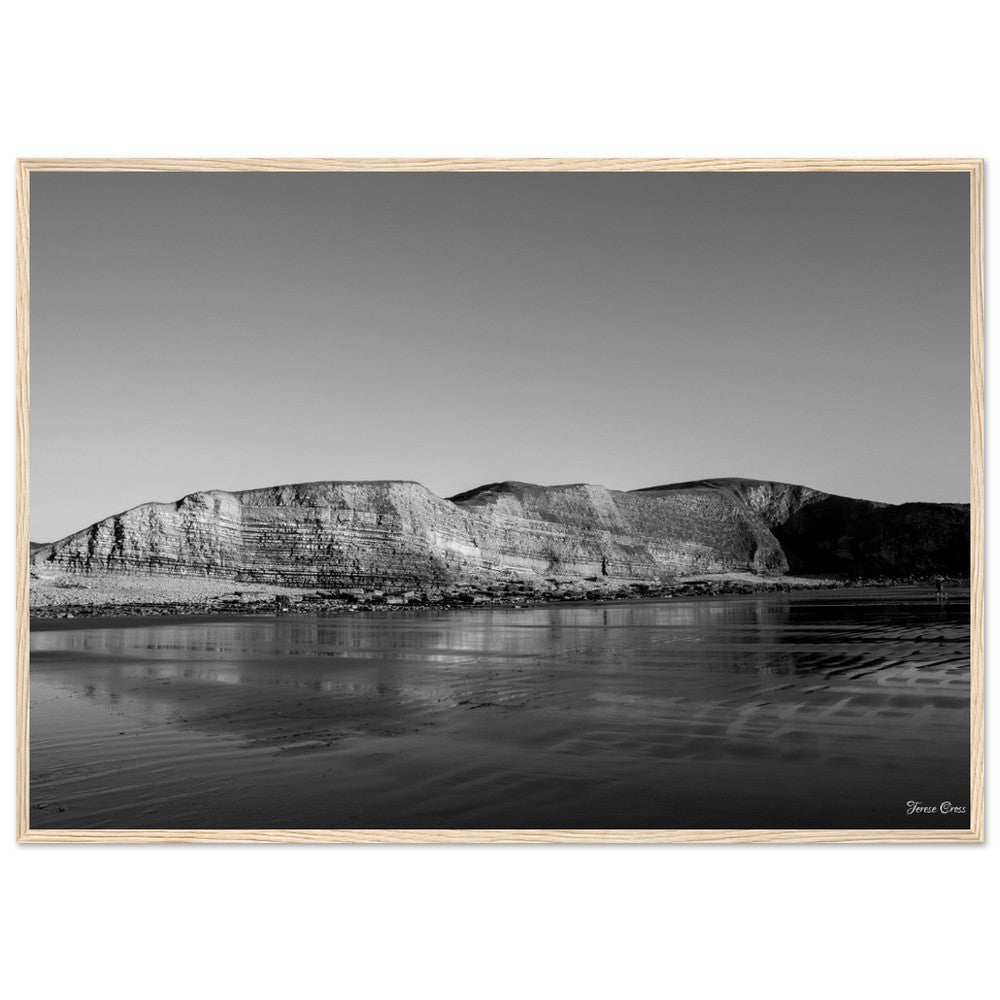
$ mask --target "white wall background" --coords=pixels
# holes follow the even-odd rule
[[[988,190],[998,146],[996,57],[989,4],[896,2],[652,4],[634,3],[282,3],[51,3],[22,5],[5,16],[3,157],[8,177],[5,253],[8,337],[0,386],[6,411],[13,418],[13,163],[15,156],[171,155],[689,155],[986,156]],[[785,996],[838,997],[963,995],[987,984],[996,937],[997,845],[932,847],[276,848],[14,846],[13,419],[0,462],[7,472],[0,594],[9,677],[2,686],[7,767],[0,769],[0,798],[7,820],[2,855],[4,979],[17,996],[134,997],[361,995]]]

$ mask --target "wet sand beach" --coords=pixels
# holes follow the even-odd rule
[[[311,616],[37,622],[31,634],[31,825],[35,828],[727,828],[964,828],[968,821],[969,775],[969,607],[967,590],[940,604],[927,588],[903,587],[554,606]],[[955,811],[907,814],[911,800]]]

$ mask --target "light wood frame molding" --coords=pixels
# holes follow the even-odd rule
[[[982,842],[984,838],[984,591],[985,553],[984,530],[984,160],[977,158],[841,159],[750,158],[701,159],[696,158],[530,159],[421,158],[413,159],[264,158],[120,159],[27,158],[16,161],[16,426],[17,438],[16,609],[17,841],[24,843],[275,843],[690,843]],[[551,171],[588,172],[959,172],[970,175],[970,385],[971,527],[970,822],[968,830],[857,829],[833,830],[746,829],[700,830],[284,830],[31,830],[29,803],[29,451],[30,177],[39,172],[329,172],[412,171],[517,172]]]

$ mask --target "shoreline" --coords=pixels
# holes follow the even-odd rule
[[[622,581],[620,585],[598,585],[596,580],[561,581],[553,579],[542,584],[493,583],[429,590],[311,591],[284,593],[260,593],[235,590],[215,596],[189,599],[127,600],[81,602],[73,599],[30,607],[29,624],[102,620],[153,619],[172,617],[218,620],[221,616],[237,620],[246,616],[276,615],[324,617],[376,612],[389,613],[408,610],[467,610],[477,608],[537,608],[563,604],[618,604],[644,600],[784,593],[816,590],[879,589],[902,586],[935,586],[935,577],[918,576],[861,578],[809,577],[759,577],[746,572],[685,577],[670,581]],[[968,578],[944,577],[946,588],[968,587]]]
[[[74,619],[37,623],[31,641],[31,826],[48,829],[384,829],[655,828],[690,823],[699,828],[873,827],[931,822],[920,814],[907,818],[899,790],[920,801],[966,803],[969,743],[969,604],[963,591],[939,606],[929,588],[895,587],[587,603],[523,610],[406,608],[400,613],[274,617]]]

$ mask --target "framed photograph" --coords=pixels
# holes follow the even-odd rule
[[[19,160],[17,181],[18,519],[18,840],[28,842],[679,842],[983,841],[983,164],[981,160]]]

